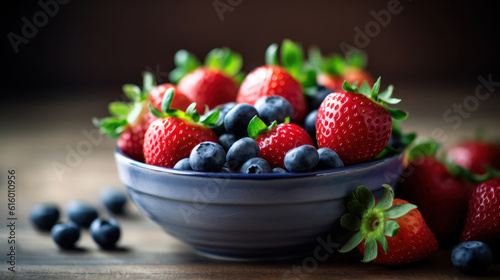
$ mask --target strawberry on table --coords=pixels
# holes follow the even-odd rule
[[[461,238],[462,241],[469,241],[473,240],[480,241],[488,241],[500,238],[500,178],[496,178],[483,183],[475,189],[469,202],[465,223]]]
[[[390,138],[392,126],[392,118],[399,120],[407,118],[407,113],[397,109],[391,109],[386,106],[389,104],[395,104],[400,103],[401,99],[391,98],[393,87],[389,86],[387,90],[379,94],[380,84],[380,77],[371,89],[365,82],[359,90],[356,85],[351,86],[345,81],[343,91],[336,91],[328,95],[321,105],[318,111],[316,127],[316,134],[319,149],[325,147],[335,151],[346,165],[358,163],[370,160],[374,158],[383,151]]]
[[[311,138],[305,129],[295,124],[286,122],[278,125],[275,120],[269,127],[256,115],[250,122],[248,126],[248,135],[256,140],[260,148],[260,152],[259,157],[265,159],[271,166],[273,168],[277,167],[284,168],[284,158],[288,151],[296,147],[304,145],[309,145],[314,146]]]
[[[242,66],[242,57],[236,53],[227,48],[217,49],[211,51],[207,56],[205,61],[205,65],[202,66],[199,60],[192,54],[184,50],[180,50],[175,54],[174,61],[177,67],[170,74],[170,80],[177,84],[177,89],[188,97],[188,98],[197,103],[196,109],[200,112],[204,112],[206,106],[212,109],[218,105],[230,102],[234,102],[238,93],[239,82],[242,78],[239,72]]]
[[[118,147],[122,153],[135,160],[144,162],[143,147],[144,135],[149,126],[156,118],[150,114],[147,105],[148,94],[153,88],[155,84],[154,79],[152,74],[148,72],[144,72],[143,85],[142,91],[137,85],[127,84],[123,86],[123,90],[126,95],[131,101],[130,103],[120,102],[113,102],[109,104],[109,111],[113,116],[101,119],[94,119],[94,124],[105,134],[114,139],[118,138]]]
[[[351,212],[344,214],[341,219],[342,227],[356,232],[339,251],[344,253],[356,248],[363,254],[363,262],[373,262],[386,265],[396,265],[417,262],[430,256],[438,250],[439,246],[435,236],[429,228],[416,206],[401,199],[395,199],[393,189],[388,185],[384,185],[383,195],[376,201],[370,190],[364,186],[358,187],[356,192],[351,194],[347,207]]]
[[[430,228],[440,240],[455,231],[463,221],[467,210],[467,204],[473,188],[461,178],[453,175],[444,164],[438,161],[435,157],[438,145],[435,141],[424,141],[416,142],[413,146],[409,147],[406,153],[405,164],[402,174],[404,174],[403,179],[398,190],[402,198],[418,205],[421,212]]]
[[[153,165],[172,168],[180,160],[188,157],[195,146],[202,142],[208,141],[218,143],[218,139],[215,133],[211,129],[206,126],[215,124],[219,116],[219,111],[217,110],[210,114],[201,117],[195,108],[196,104],[192,103],[185,112],[170,108],[174,94],[174,89],[170,88],[166,92],[161,105],[161,111],[157,110],[150,105],[151,113],[159,119],[152,122],[145,134],[144,139],[144,151],[145,163]]]
[[[478,138],[473,140],[467,141],[454,146],[447,152],[447,158],[457,164],[467,169],[476,174],[484,174],[487,172],[486,167],[491,167],[500,170],[500,146]]]
[[[238,103],[246,103],[253,105],[262,97],[275,95],[283,97],[292,105],[294,113],[291,121],[301,124],[307,114],[307,104],[305,99],[301,82],[306,86],[310,81],[310,76],[311,72],[303,67],[303,56],[301,47],[289,40],[284,40],[281,49],[283,67],[279,65],[277,56],[278,50],[277,44],[273,44],[269,46],[266,52],[266,61],[267,65],[258,67],[248,74],[242,83],[238,93],[237,100]]]

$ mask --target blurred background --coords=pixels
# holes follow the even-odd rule
[[[17,168],[20,175],[20,191],[25,207],[20,211],[26,211],[38,200],[63,202],[76,198],[95,200],[99,188],[104,185],[120,185],[113,159],[115,141],[103,138],[78,160],[70,155],[89,139],[82,131],[95,132],[91,118],[108,116],[107,102],[125,99],[120,87],[125,83],[141,84],[141,71],[148,70],[154,72],[159,83],[168,82],[168,72],[173,69],[173,54],[183,47],[202,59],[214,47],[227,46],[242,54],[244,59],[243,71],[247,72],[264,63],[264,52],[269,44],[288,38],[301,43],[304,48],[319,46],[323,53],[341,52],[341,45],[359,46],[368,56],[368,71],[383,78],[382,88],[394,83],[396,97],[404,99],[398,107],[410,111],[410,117],[403,124],[403,131],[417,131],[420,135],[432,137],[437,128],[446,147],[466,138],[473,137],[477,127],[483,126],[493,138],[500,138],[500,109],[500,85],[490,86],[491,95],[463,114],[452,110],[470,100],[481,83],[478,76],[500,82],[500,66],[498,11],[494,1],[456,1],[378,0],[374,1],[288,0],[269,1],[259,0],[151,1],[44,0],[36,1],[2,0],[0,4],[1,57],[0,148],[0,168],[3,176],[6,168]],[[383,24],[377,23],[376,16],[388,10],[396,10]],[[443,117],[449,111],[458,121],[451,122]],[[67,168],[62,174],[55,169],[58,163]]]

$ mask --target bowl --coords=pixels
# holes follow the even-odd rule
[[[297,257],[308,253],[317,245],[319,237],[328,235],[334,241],[340,238],[339,221],[342,214],[346,212],[346,197],[360,185],[366,185],[378,198],[383,190],[382,184],[395,185],[401,172],[403,155],[399,154],[382,159],[335,169],[301,173],[263,174],[242,174],[214,173],[179,170],[149,165],[128,158],[117,149],[115,155],[120,179],[126,186],[131,199],[147,217],[162,227],[164,231],[188,244],[199,254],[213,258],[233,260],[267,260]]]

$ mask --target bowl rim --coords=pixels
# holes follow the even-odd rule
[[[115,159],[118,161],[122,161],[137,168],[174,175],[193,177],[215,178],[236,179],[261,180],[280,179],[311,177],[325,176],[343,173],[357,172],[361,170],[379,165],[383,165],[387,162],[391,162],[403,155],[404,151],[391,156],[380,159],[342,167],[315,171],[301,172],[273,173],[252,174],[234,173],[206,172],[187,170],[182,170],[165,167],[162,167],[148,164],[132,159],[122,153],[118,147],[115,148]]]

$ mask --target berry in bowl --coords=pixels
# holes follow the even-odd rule
[[[360,185],[365,185],[378,197],[384,190],[383,184],[395,185],[402,169],[403,155],[400,146],[396,149],[387,145],[391,137],[399,135],[398,131],[392,129],[393,119],[405,119],[406,113],[386,106],[400,100],[391,97],[392,87],[379,94],[380,78],[371,89],[365,82],[362,87],[345,83],[343,90],[331,91],[313,116],[306,119],[307,124],[316,121],[316,126],[308,124],[308,130],[294,122],[304,120],[307,114],[303,99],[290,97],[297,81],[291,74],[276,76],[276,72],[287,73],[287,69],[275,65],[269,68],[260,67],[246,77],[234,102],[222,104],[202,115],[198,114],[195,102],[183,109],[176,101],[182,93],[173,85],[154,86],[150,73],[145,74],[144,90],[133,86],[123,87],[127,94],[135,101],[131,104],[116,104],[110,107],[113,117],[97,121],[104,132],[119,138],[115,156],[120,178],[125,185],[132,200],[146,216],[162,227],[164,231],[190,245],[199,254],[221,259],[252,260],[282,259],[304,255],[317,245],[318,238],[327,235],[334,241],[341,237],[342,232],[338,228],[340,218],[346,210],[346,197]],[[176,63],[189,58],[189,54],[183,53]],[[262,88],[256,97],[250,93],[256,88]],[[286,76],[286,81],[276,80]]]

